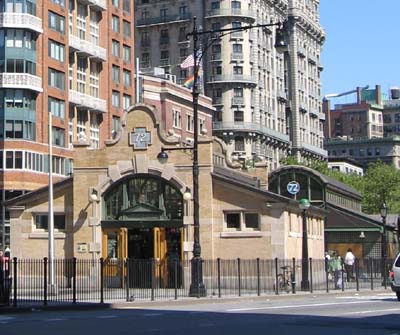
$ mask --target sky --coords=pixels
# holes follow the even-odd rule
[[[387,93],[391,87],[396,86],[400,87],[400,27],[399,23],[400,5],[400,0],[320,0],[320,21],[326,33],[326,40],[323,46],[321,59],[324,67],[322,74],[322,95],[345,92],[368,85],[372,88],[381,84],[382,92]]]

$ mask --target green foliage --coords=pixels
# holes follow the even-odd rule
[[[390,213],[398,213],[400,209],[399,201],[400,199],[400,171],[393,165],[386,164],[381,161],[380,161],[369,164],[363,179],[362,187],[363,203],[363,210],[367,213],[379,213],[379,209],[384,201],[386,203]]]

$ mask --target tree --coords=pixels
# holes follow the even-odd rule
[[[361,190],[363,198],[362,203],[363,211],[369,214],[374,214],[379,213],[379,209],[384,202],[386,203],[390,213],[398,213],[400,209],[399,199],[400,201],[400,171],[393,165],[386,164],[381,161],[378,161],[373,163],[369,164],[363,179]]]

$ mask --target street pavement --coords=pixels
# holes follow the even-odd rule
[[[13,312],[0,314],[0,334],[32,334],[36,332],[41,335],[54,334],[72,334],[76,335],[92,333],[97,335],[110,334],[144,334],[189,335],[235,334],[318,335],[331,335],[335,334],[346,335],[400,335],[400,305],[392,291],[384,290],[360,293],[352,292],[329,294],[304,294],[224,299],[191,299],[172,301],[139,303],[135,302],[105,305],[102,309],[92,309],[87,306],[79,306],[80,310],[55,308],[46,310],[35,309],[28,313],[19,313]]]

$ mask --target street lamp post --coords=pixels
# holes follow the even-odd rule
[[[302,271],[301,290],[305,291],[309,290],[310,285],[308,277],[309,268],[308,265],[308,242],[307,221],[306,212],[310,206],[310,201],[304,198],[299,200],[299,207],[302,211]]]
[[[191,37],[193,41],[193,72],[192,100],[194,129],[194,135],[193,147],[173,148],[163,148],[157,157],[161,162],[169,158],[165,151],[172,150],[180,150],[193,149],[193,163],[192,167],[193,183],[193,224],[194,228],[193,245],[193,257],[191,261],[191,283],[189,291],[190,296],[200,297],[206,295],[206,289],[203,282],[203,278],[200,237],[200,229],[199,220],[200,216],[199,209],[199,173],[198,150],[198,109],[199,87],[198,81],[199,79],[199,70],[202,58],[205,53],[212,44],[220,38],[238,31],[246,31],[255,28],[262,28],[274,26],[279,26],[276,30],[275,43],[275,47],[279,50],[285,47],[286,43],[284,37],[282,22],[257,25],[252,25],[208,31],[198,30],[196,22],[196,16],[193,19],[193,28],[191,32],[186,35],[188,39]],[[199,37],[206,35],[210,37],[199,46]]]
[[[387,250],[386,227],[387,207],[385,202],[384,201],[380,209],[380,214],[382,219],[382,223],[381,244],[381,258],[382,274],[383,284],[386,288],[386,267],[385,262],[386,264]]]

